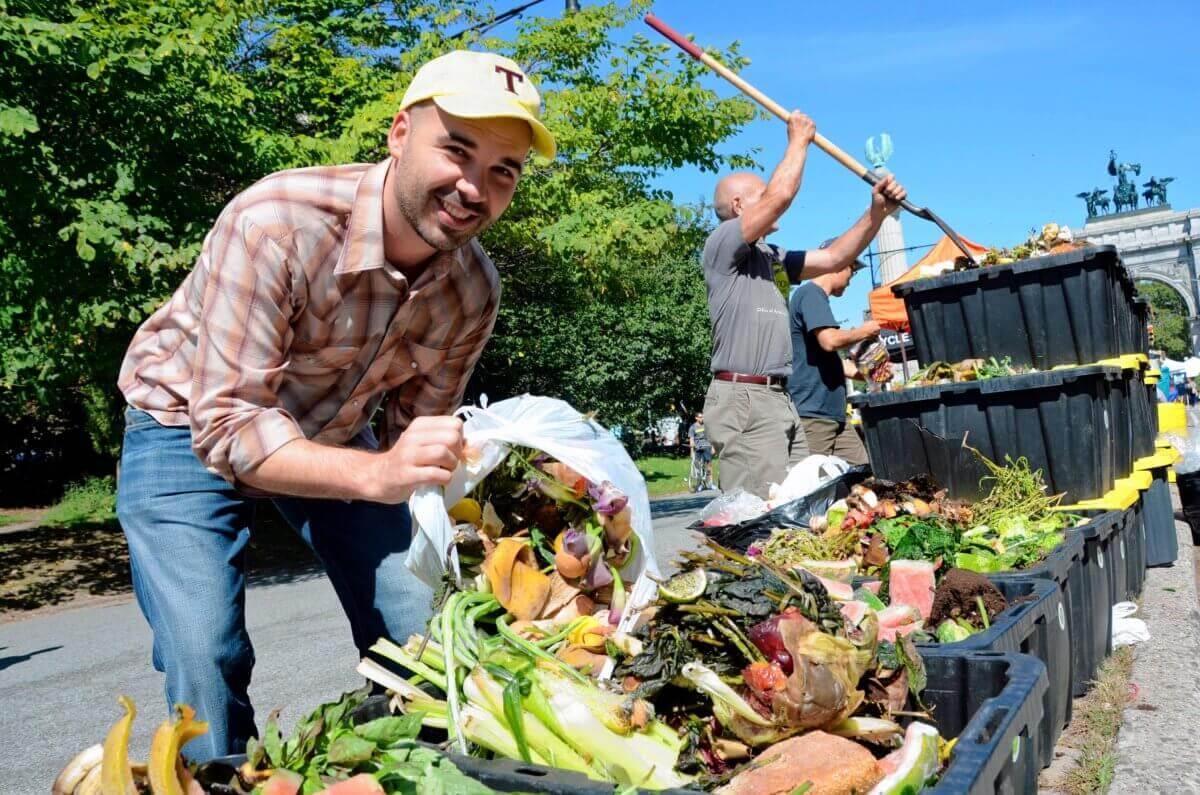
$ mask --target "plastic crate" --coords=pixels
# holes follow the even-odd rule
[[[1142,491],[1142,498],[1128,511],[1133,515],[1127,527],[1126,548],[1126,599],[1133,600],[1140,596],[1145,578],[1146,564],[1146,552],[1145,491]]]
[[[933,650],[922,653],[928,677],[923,699],[930,706],[942,736],[959,737],[937,785],[922,791],[944,795],[964,793],[970,795],[1017,795],[1036,792],[1042,757],[1038,727],[1042,724],[1044,694],[1048,688],[1046,666],[1039,660],[1026,654]]]
[[[1008,609],[991,622],[990,628],[958,642],[949,644],[918,644],[918,649],[923,656],[929,649],[1014,652],[1029,654],[1042,661],[1048,672],[1049,686],[1043,697],[1043,719],[1038,727],[1040,761],[1043,768],[1052,762],[1055,742],[1070,721],[1072,710],[1071,636],[1068,632],[1067,616],[1061,591],[1056,583],[1039,579],[992,580],[1008,601],[1027,597],[1031,599]]]
[[[1091,644],[1091,654],[1096,662],[1092,672],[1112,650],[1112,617],[1111,606],[1120,599],[1114,599],[1111,570],[1117,555],[1118,535],[1123,527],[1124,511],[1091,511],[1088,524],[1072,530],[1084,539],[1084,554],[1081,562],[1084,576],[1087,583],[1085,604],[1083,612],[1084,626],[1088,627]],[[1082,682],[1075,680],[1074,691],[1076,696],[1082,695],[1090,689],[1091,679]]]
[[[1051,492],[1063,494],[1067,503],[1100,497],[1111,489],[1115,477],[1112,411],[1110,397],[1113,383],[1121,378],[1121,369],[1111,366],[1095,365],[971,382],[946,384],[851,396],[850,403],[860,410],[872,468],[877,477],[897,481],[926,473],[948,488],[953,497],[977,500],[986,495],[980,479],[986,472],[972,453],[964,448],[964,442],[992,461],[1003,463],[1006,457],[1026,457],[1033,469],[1041,469]]]
[[[1107,631],[1107,625],[1102,626],[1093,612],[1096,602],[1091,593],[1091,580],[1084,568],[1085,546],[1084,535],[1075,529],[1065,533],[1064,542],[1036,565],[1026,569],[989,574],[989,579],[997,583],[1010,580],[1041,579],[1057,583],[1062,593],[1070,639],[1072,693],[1080,696],[1087,691],[1105,653],[1106,638],[1096,636]],[[1097,608],[1102,612],[1107,610],[1107,587],[1098,597],[1106,602]]]
[[[1110,606],[1127,599],[1129,592],[1128,584],[1129,572],[1129,545],[1136,519],[1133,507],[1118,512],[1117,526],[1109,545],[1107,560],[1108,564],[1107,569],[1110,591]]]
[[[1110,433],[1112,444],[1115,479],[1126,477],[1133,471],[1134,454],[1133,445],[1134,434],[1132,408],[1131,383],[1133,379],[1129,369],[1121,368],[1120,377],[1108,383],[1110,414],[1112,421]],[[1140,371],[1136,374],[1140,377]]]
[[[1153,455],[1156,451],[1155,442],[1157,435],[1154,386],[1146,384],[1146,366],[1144,362],[1136,378],[1129,384],[1133,427],[1133,453],[1135,460]]]
[[[1171,566],[1179,556],[1177,533],[1175,529],[1174,513],[1169,484],[1169,476],[1170,464],[1161,464],[1148,469],[1153,479],[1152,485],[1143,495],[1144,522],[1145,528],[1145,563],[1147,567]]]
[[[969,358],[1009,357],[1014,364],[1030,365],[1038,369],[1096,362],[1122,353],[1122,338],[1129,336],[1128,323],[1117,323],[1117,305],[1123,298],[1122,269],[1115,247],[1100,246],[907,282],[893,287],[893,293],[904,300],[918,360],[926,364],[936,361],[954,362]]]
[[[1135,325],[1135,344],[1137,349],[1135,353],[1148,353],[1149,347],[1150,302],[1148,298],[1138,297],[1133,300],[1133,317]]]
[[[1038,727],[1042,718],[1042,697],[1048,686],[1045,665],[1026,654],[985,652],[953,652],[937,650],[923,654],[927,675],[924,703],[930,708],[934,723],[944,736],[959,738],[936,785],[921,791],[947,795],[951,793],[1016,795],[1035,791],[1040,764]],[[567,771],[504,759],[488,760],[454,754],[447,755],[467,775],[499,792],[524,793],[560,793],[564,795],[612,795],[615,786]],[[352,715],[360,723],[388,715],[388,698],[382,695],[369,698]],[[227,767],[225,781],[247,757],[233,754],[208,763]],[[657,792],[667,795],[697,795],[699,790],[672,789]]]
[[[1136,289],[1126,269],[1122,265],[1117,272],[1118,278],[1114,287],[1114,307],[1116,311],[1117,330],[1119,341],[1119,353],[1124,354],[1137,353],[1139,335],[1135,332],[1136,322],[1134,314],[1133,301],[1136,295]]]

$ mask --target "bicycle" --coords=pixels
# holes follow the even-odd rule
[[[693,451],[691,458],[691,463],[689,473],[686,481],[690,492],[697,492],[712,488],[706,463],[702,456],[697,455],[697,451]]]

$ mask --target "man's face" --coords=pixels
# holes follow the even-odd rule
[[[833,279],[832,288],[830,294],[835,297],[841,297],[848,287],[855,272],[852,267],[847,267],[833,275]]]
[[[527,123],[517,119],[462,119],[447,114],[430,101],[412,107],[398,114],[389,135],[389,150],[397,164],[397,179],[393,180],[396,201],[404,218],[426,244],[440,251],[454,251],[495,222],[511,203],[530,145],[532,133]]]
[[[697,423],[702,424],[703,422],[703,413],[699,413],[695,415],[695,419]]]

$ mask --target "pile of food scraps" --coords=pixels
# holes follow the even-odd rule
[[[905,383],[905,388],[953,383],[980,381],[996,378],[1035,372],[1032,368],[1013,366],[1010,357],[997,358],[991,357],[987,359],[972,358],[955,363],[939,361],[931,364],[919,371]]]
[[[917,791],[936,777],[951,747],[924,718],[920,697],[926,678],[914,637],[895,616],[918,597],[922,622],[938,608],[949,622],[986,621],[1001,609],[993,602],[939,598],[950,577],[924,595],[924,571],[907,573],[897,549],[955,555],[953,528],[971,521],[973,509],[945,498],[930,483],[872,484],[825,514],[825,531],[808,535],[808,546],[773,539],[751,557],[714,545],[685,556],[683,573],[659,585],[659,597],[649,605],[630,605],[625,566],[637,548],[626,497],[607,483],[595,483],[535,450],[515,449],[465,500],[452,508],[459,572],[447,576],[427,632],[400,643],[381,638],[357,670],[388,691],[393,714],[360,724],[350,717],[365,690],[322,707],[284,739],[273,718],[240,767],[187,764],[179,750],[202,730],[185,707],[161,732],[163,738],[146,767],[130,763],[120,737],[127,739],[133,708],[98,752],[100,774],[152,792],[208,792],[226,795],[452,791],[486,793],[489,789],[463,775],[442,751],[516,760],[573,771],[622,788],[694,787],[736,794],[801,788],[880,795]],[[869,556],[888,576],[889,607],[871,589],[846,590],[842,558],[778,561],[798,555]],[[888,531],[878,524],[903,519]]]
[[[979,264],[983,266],[1002,265],[1034,257],[1060,253],[1082,247],[1085,243],[1075,240],[1069,227],[1051,222],[1043,226],[1040,231],[1036,228],[1032,228],[1028,237],[1024,242],[1011,248],[990,248]]]

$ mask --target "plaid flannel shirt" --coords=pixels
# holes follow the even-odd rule
[[[438,254],[413,283],[384,259],[382,186],[391,160],[376,164],[299,169],[272,174],[237,196],[224,210],[204,242],[197,264],[173,296],[141,326],[128,349],[118,383],[129,405],[147,412],[165,426],[190,426],[194,450],[206,467],[233,483],[289,441],[304,437],[323,444],[342,445],[362,434],[369,444],[374,442],[368,422],[378,407],[384,405],[382,446],[390,446],[414,417],[449,414],[460,405],[468,379],[491,333],[499,306],[500,282],[496,268],[474,239],[457,251]]]

